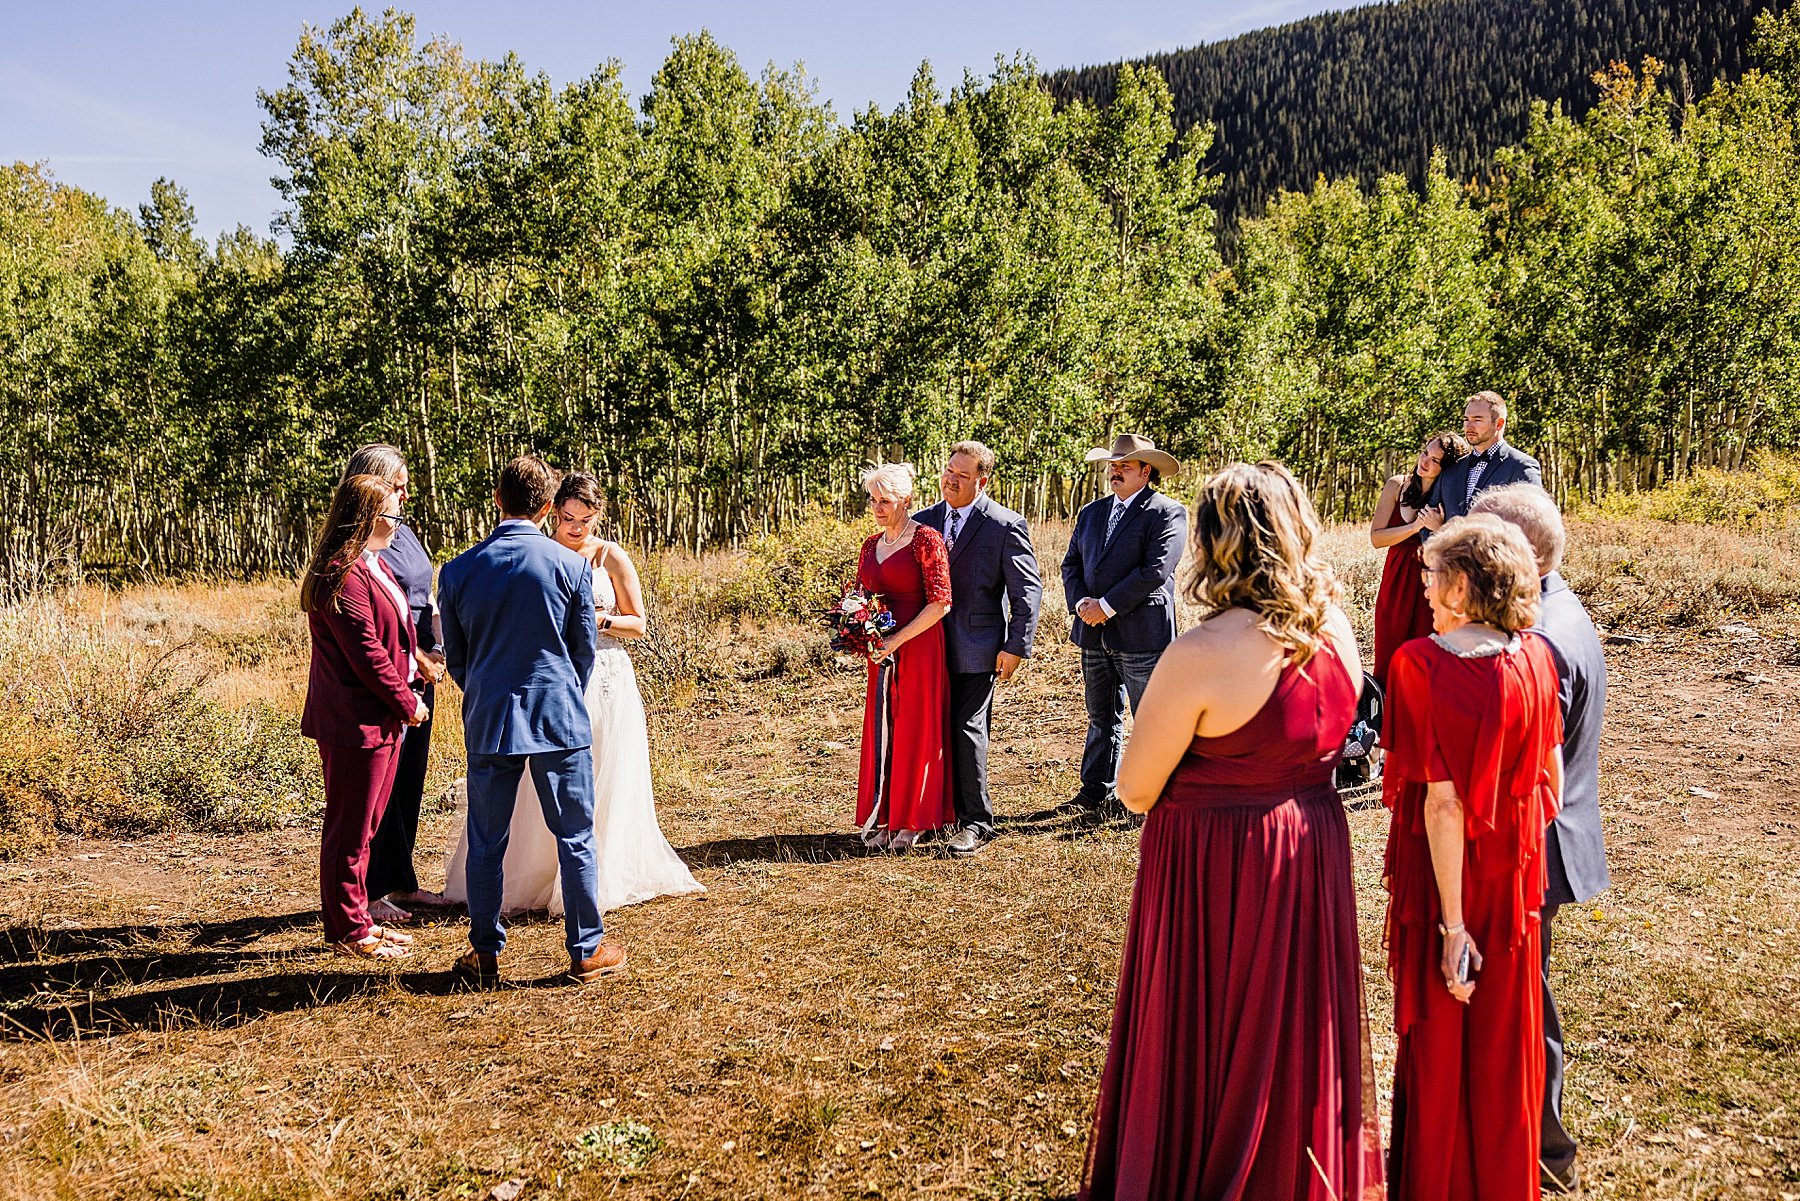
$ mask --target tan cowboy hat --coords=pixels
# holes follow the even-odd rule
[[[1149,438],[1135,434],[1127,433],[1119,435],[1111,448],[1097,447],[1086,455],[1086,462],[1115,462],[1127,460],[1141,461],[1157,469],[1165,475],[1179,474],[1180,464],[1174,457],[1163,451],[1157,449]]]

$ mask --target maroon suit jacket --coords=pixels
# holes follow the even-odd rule
[[[312,651],[307,692],[302,718],[302,735],[329,744],[365,749],[398,741],[419,700],[409,684],[415,673],[413,659],[416,637],[411,616],[372,575],[367,564],[359,559],[349,570],[341,593],[341,611],[318,610],[308,614]],[[392,579],[392,571],[382,562],[378,568]]]

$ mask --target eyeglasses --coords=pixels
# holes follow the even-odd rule
[[[408,525],[407,519],[403,513],[384,513],[378,514],[389,521],[396,529]]]
[[[1420,574],[1423,582],[1428,585],[1434,582],[1440,573],[1437,569],[1422,568]]]

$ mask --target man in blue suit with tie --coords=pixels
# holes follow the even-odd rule
[[[950,855],[971,856],[994,837],[994,817],[988,785],[990,726],[996,683],[1009,680],[1031,650],[1041,604],[1041,582],[1026,519],[989,498],[987,488],[996,461],[993,451],[978,441],[963,441],[953,445],[940,480],[942,500],[915,515],[916,520],[942,534],[948,551],[953,604],[945,624],[950,690],[948,745],[958,829],[943,845]]]
[[[1472,450],[1441,473],[1429,497],[1423,521],[1429,530],[1440,528],[1444,521],[1468,514],[1476,497],[1487,489],[1517,483],[1543,484],[1539,461],[1507,443],[1504,436],[1508,410],[1505,400],[1495,391],[1479,391],[1466,399],[1462,430]]]
[[[1155,490],[1163,474],[1177,474],[1179,462],[1141,435],[1123,434],[1110,449],[1098,447],[1087,455],[1088,462],[1105,462],[1110,494],[1085,506],[1079,513],[1061,569],[1066,603],[1074,619],[1070,638],[1080,647],[1089,726],[1082,760],[1080,790],[1074,799],[1095,819],[1124,815],[1113,791],[1123,741],[1123,717],[1128,702],[1134,715],[1158,658],[1176,634],[1174,575],[1185,550],[1187,519],[1185,506]]]
[[[522,772],[530,769],[548,828],[557,838],[571,979],[584,984],[624,968],[624,948],[604,943],[598,900],[591,721],[583,694],[595,662],[597,627],[590,566],[585,559],[544,536],[538,524],[548,515],[559,477],[543,460],[527,455],[505,465],[495,497],[503,518],[490,536],[446,565],[440,573],[438,593],[448,670],[463,691],[463,723],[468,762],[467,887],[471,950],[455,963],[456,973],[480,985],[495,982],[506,937],[500,918],[503,861]]]
[[[1598,633],[1583,605],[1558,572],[1566,541],[1565,526],[1551,496],[1536,485],[1516,484],[1483,491],[1472,511],[1492,514],[1520,528],[1534,549],[1541,577],[1541,609],[1535,630],[1550,644],[1559,677],[1559,699],[1564,721],[1564,791],[1560,811],[1547,831],[1545,854],[1548,878],[1541,920],[1546,1064],[1540,1159],[1543,1189],[1552,1196],[1572,1192],[1576,1184],[1576,1143],[1563,1124],[1564,1043],[1558,1007],[1550,990],[1549,973],[1553,923],[1561,905],[1587,901],[1610,885],[1599,811],[1599,743],[1606,705],[1607,667]]]

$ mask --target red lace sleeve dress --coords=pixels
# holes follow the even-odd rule
[[[1547,642],[1530,632],[1489,653],[1457,654],[1435,637],[1410,641],[1397,651],[1390,667],[1390,752],[1384,776],[1384,801],[1393,812],[1386,856],[1388,965],[1394,981],[1397,1052],[1390,1158],[1390,1196],[1397,1201],[1536,1201],[1539,1195],[1539,1142],[1544,1070],[1540,914],[1545,888],[1544,831],[1559,807],[1551,785],[1550,760],[1562,738],[1556,669]],[[1462,915],[1484,961],[1469,1005],[1451,997],[1441,972],[1441,911],[1423,815],[1427,783],[1452,781],[1466,813]]]
[[[869,666],[856,817],[863,830],[930,831],[949,825],[954,818],[945,742],[949,687],[942,622],[902,645],[885,664]],[[902,629],[930,602],[951,604],[948,556],[940,533],[922,525],[915,530],[910,546],[896,549],[884,559],[878,556],[879,534],[865,541],[859,561],[858,585],[881,596]]]

